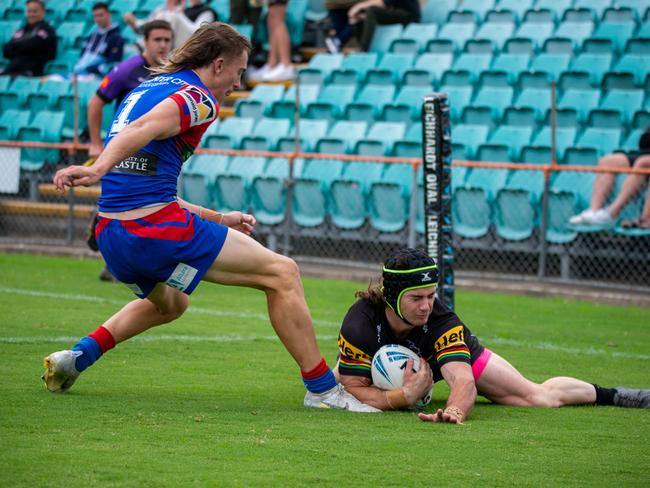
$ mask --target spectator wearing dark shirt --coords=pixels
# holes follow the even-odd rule
[[[78,75],[92,75],[103,77],[107,72],[109,68],[109,64],[118,62],[122,60],[124,47],[124,40],[120,32],[120,28],[117,24],[113,24],[110,11],[107,4],[103,2],[99,2],[93,5],[92,10],[93,19],[96,25],[88,39],[84,47],[80,58],[74,68],[74,73]]]
[[[354,26],[356,36],[360,46],[363,51],[368,51],[377,25],[400,24],[406,25],[406,24],[420,21],[421,15],[421,10],[418,0],[364,0],[352,6],[348,12],[349,23]]]
[[[26,4],[26,14],[27,20],[26,24],[13,34],[12,38],[3,48],[3,56],[11,61],[2,73],[14,76],[43,76],[45,64],[56,57],[57,47],[57,39],[55,31],[45,20],[45,7],[41,0],[28,0]]]
[[[155,20],[143,25],[144,43],[144,50],[142,55],[136,55],[117,65],[102,81],[99,88],[88,103],[88,127],[90,139],[89,157],[93,158],[98,156],[101,152],[103,147],[101,136],[103,106],[114,101],[117,107],[125,96],[127,94],[150,76],[149,67],[161,65],[171,50],[172,36],[171,26],[166,21]]]
[[[572,225],[610,227],[614,225],[619,215],[624,208],[643,188],[647,184],[648,176],[641,174],[628,174],[625,179],[620,192],[608,206],[605,205],[614,188],[617,173],[598,173],[595,180],[591,199],[590,207],[579,214],[571,217],[569,221]],[[616,152],[606,155],[597,162],[599,167],[621,168],[630,167],[646,169],[650,169],[650,127],[640,137],[638,151]],[[650,229],[650,187],[648,187],[644,205],[639,217],[631,220],[625,220],[620,224],[625,228],[633,228]]]

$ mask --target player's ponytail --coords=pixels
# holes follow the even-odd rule
[[[173,73],[186,69],[194,69],[206,66],[218,57],[229,59],[235,58],[245,52],[250,53],[252,47],[250,41],[229,25],[221,22],[203,23],[183,45],[173,51],[166,62],[159,66],[150,68],[154,75]]]

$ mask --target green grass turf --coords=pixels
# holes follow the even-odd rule
[[[465,426],[423,424],[410,411],[368,415],[302,408],[304,390],[295,364],[276,339],[265,316],[265,300],[261,292],[203,284],[193,295],[191,308],[183,318],[118,346],[85,373],[67,395],[46,393],[41,382],[42,358],[52,351],[69,347],[133,297],[125,286],[98,282],[99,261],[0,254],[0,355],[3,375],[0,390],[0,486],[535,486],[647,486],[650,461],[650,411],[609,407],[576,407],[553,410],[498,407],[481,399]],[[512,362],[529,378],[539,381],[555,375],[572,375],[604,385],[650,386],[650,312],[644,308],[624,308],[555,299],[462,292],[457,293],[457,312],[483,343]],[[351,302],[353,291],[365,284],[305,278],[305,288],[323,353],[334,363],[338,324]],[[445,385],[436,385],[431,409],[441,405],[447,393]]]

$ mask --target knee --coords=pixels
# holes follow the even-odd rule
[[[272,267],[272,280],[270,288],[276,291],[286,291],[293,290],[300,286],[300,272],[297,263],[292,259],[288,257],[280,255],[277,255],[274,263]]]
[[[557,408],[561,406],[561,403],[550,386],[545,383],[538,385],[527,399],[531,406],[545,408]]]
[[[639,168],[650,168],[650,155],[645,155],[637,158],[634,167]]]
[[[626,155],[622,153],[613,153],[602,157],[599,161],[597,166],[608,167],[618,167],[628,165],[629,161]]]
[[[164,306],[159,308],[159,311],[163,317],[166,323],[180,318],[187,309],[189,305],[189,297],[183,293],[179,292],[173,296],[173,299],[167,301]]]

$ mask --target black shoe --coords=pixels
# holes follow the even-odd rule
[[[650,408],[650,389],[637,389],[618,387],[617,386],[613,401],[616,406],[631,408]]]
[[[109,282],[114,282],[118,281],[116,279],[109,270],[105,267],[104,267],[99,276],[100,281]]]

